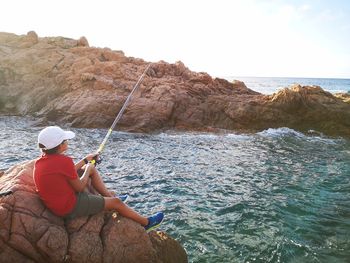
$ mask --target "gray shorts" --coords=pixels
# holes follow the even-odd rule
[[[104,208],[105,202],[103,197],[99,195],[95,195],[84,192],[81,192],[76,194],[77,200],[76,204],[72,212],[65,216],[63,217],[67,219],[72,219],[78,217],[92,215],[96,214],[104,210]]]

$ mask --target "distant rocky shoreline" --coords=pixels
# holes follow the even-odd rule
[[[171,64],[162,61],[152,64],[138,91],[134,95],[123,117],[118,125],[118,129],[133,132],[153,132],[171,129],[189,131],[218,131],[222,129],[240,132],[255,132],[270,128],[287,127],[303,132],[314,130],[329,136],[339,136],[350,137],[350,107],[348,94],[333,95],[317,86],[305,86],[295,85],[281,90],[271,95],[264,95],[247,88],[243,82],[237,81],[230,82],[219,78],[213,78],[206,73],[190,71],[182,62]],[[149,63],[141,59],[126,57],[122,51],[114,51],[108,48],[89,47],[87,39],[83,37],[77,40],[60,37],[39,37],[32,31],[25,35],[17,35],[9,33],[0,33],[0,114],[9,115],[32,116],[42,124],[50,122],[66,124],[75,127],[109,127],[141,74]]]

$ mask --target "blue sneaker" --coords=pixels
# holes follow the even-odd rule
[[[128,201],[129,197],[129,195],[128,194],[125,194],[117,196],[123,203],[126,203]]]
[[[144,227],[147,233],[159,227],[162,222],[164,218],[164,214],[163,212],[159,212],[155,214],[149,217],[148,216],[148,220],[149,224]]]

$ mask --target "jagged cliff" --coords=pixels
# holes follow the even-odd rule
[[[221,129],[225,129],[244,132],[253,132],[276,127],[287,127],[302,131],[314,130],[333,136],[350,136],[350,105],[342,100],[316,86],[304,87],[298,85],[284,89],[270,96],[260,94],[249,89],[240,81],[229,82],[223,79],[213,78],[205,73],[192,72],[181,62],[171,64],[162,61],[152,64],[140,87],[133,97],[117,128],[129,131],[148,132],[169,129],[215,131]],[[109,127],[140,75],[149,63],[143,60],[125,56],[122,51],[114,51],[110,49],[89,47],[88,41],[83,37],[78,40],[56,37],[39,38],[34,31],[20,36],[8,33],[0,33],[0,113],[5,114],[26,115],[35,116],[41,124],[49,121],[68,124],[77,127]]]

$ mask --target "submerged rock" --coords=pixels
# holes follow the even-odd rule
[[[314,130],[329,135],[350,136],[350,104],[315,86],[294,86],[283,89],[272,95],[263,95],[247,88],[244,83],[239,81],[229,82],[223,79],[213,78],[209,74],[190,71],[182,62],[171,64],[161,61],[152,64],[138,91],[134,95],[117,127],[122,130],[140,132],[149,132],[169,129],[188,130],[217,131],[223,129],[245,132],[257,132],[268,128],[287,127],[301,131]],[[45,124],[49,122],[62,123],[76,127],[109,127],[135,84],[149,63],[143,60],[125,56],[122,51],[114,51],[108,48],[91,48],[84,37],[78,40],[56,37],[38,38],[33,31],[24,36],[19,36],[7,33],[0,33],[0,113],[33,116],[38,119],[38,123]]]
[[[12,190],[14,194],[0,197],[0,262],[112,262],[172,262],[176,263],[187,262],[187,254],[180,244],[164,232],[156,231],[147,234],[141,225],[120,216],[115,217],[111,213],[103,212],[93,216],[66,221],[52,214],[43,204],[36,193],[32,175],[33,171],[34,161],[30,161],[13,167],[0,176],[0,191]]]

